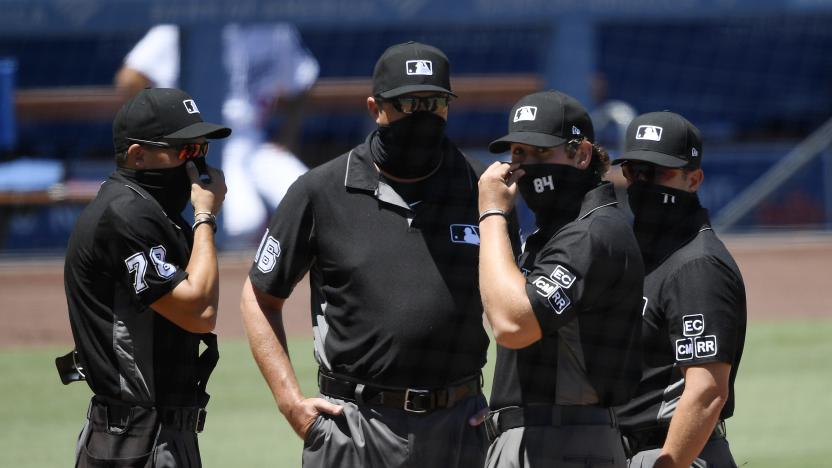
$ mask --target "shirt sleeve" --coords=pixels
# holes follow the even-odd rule
[[[173,290],[187,275],[186,269],[189,254],[181,249],[181,240],[171,236],[170,222],[159,213],[137,209],[130,214],[129,220],[119,216],[110,216],[110,231],[115,233],[104,243],[111,249],[111,258],[115,260],[114,271],[123,276],[124,283],[131,285],[140,302],[148,307],[157,300]]]
[[[686,264],[670,278],[664,288],[664,305],[667,315],[670,343],[675,351],[677,365],[693,365],[714,362],[733,363],[740,337],[739,311],[744,301],[744,290],[735,275],[728,267],[714,259],[705,258],[695,260]]]
[[[309,269],[315,259],[314,238],[314,212],[307,185],[309,178],[305,175],[299,178],[289,189],[272,217],[259,245],[249,276],[253,285],[258,289],[276,297],[287,298],[297,283]]]
[[[578,310],[586,292],[586,278],[591,262],[592,242],[590,233],[586,231],[571,230],[562,232],[551,238],[540,252],[530,272],[526,277],[526,292],[534,312],[544,335],[555,331],[573,318]]]

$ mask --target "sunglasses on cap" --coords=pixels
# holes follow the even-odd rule
[[[377,102],[389,102],[398,111],[405,114],[410,114],[414,112],[420,111],[435,112],[447,109],[452,98],[450,95],[424,96],[413,96],[405,95],[390,98],[382,98],[378,96],[375,98]]]
[[[651,163],[634,161],[626,161],[621,164],[622,172],[624,176],[628,181],[633,182],[639,181],[651,183],[670,179],[682,168],[674,168],[659,166]]]
[[[126,140],[137,144],[162,148],[171,148],[178,149],[178,156],[180,160],[189,160],[203,157],[207,154],[209,147],[209,142],[202,142],[184,143],[180,145],[171,145],[170,143],[158,141],[144,140],[128,137]]]

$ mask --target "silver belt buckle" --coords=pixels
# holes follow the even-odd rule
[[[426,396],[429,401],[431,392],[430,390],[412,389],[408,388],[406,391],[404,400],[403,409],[407,412],[419,414],[423,414],[428,412],[428,409],[418,409],[414,408],[412,397],[421,397]]]

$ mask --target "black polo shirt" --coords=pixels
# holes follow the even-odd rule
[[[523,349],[513,350],[499,346],[491,402],[492,409],[533,404],[596,405],[605,407],[627,402],[639,381],[641,356],[639,346],[642,281],[644,273],[640,252],[628,220],[617,206],[612,184],[605,183],[586,193],[577,219],[565,224],[544,227],[529,237],[518,263],[527,278],[526,291],[543,334],[540,340]]]
[[[198,403],[196,365],[201,335],[186,332],[148,307],[187,277],[185,270],[189,259],[192,234],[190,228],[178,214],[173,217],[178,223],[171,220],[153,198],[136,184],[116,171],[101,187],[96,197],[80,215],[69,241],[65,264],[65,289],[73,337],[90,387],[95,394],[124,401],[165,405],[192,405]]]
[[[250,275],[253,286],[276,297],[286,298],[306,272],[310,271],[311,309],[316,358],[323,369],[356,380],[398,387],[434,387],[479,374],[485,362],[488,339],[483,326],[478,281],[479,232],[477,198],[479,173],[453,144],[446,141],[443,147],[444,156],[439,170],[421,184],[421,191],[409,190],[404,199],[388,184],[379,180],[367,142],[300,177],[291,187],[272,218],[258,250]]]
[[[635,398],[625,406],[618,409],[619,421],[623,431],[638,429],[651,429],[668,426],[684,387],[681,367],[722,361],[731,365],[728,399],[721,412],[721,419],[731,417],[734,409],[734,383],[742,354],[746,331],[746,301],[744,283],[739,270],[731,255],[710,227],[707,211],[701,208],[691,219],[691,224],[667,235],[676,241],[662,261],[645,277],[642,331],[644,356],[643,377]]]

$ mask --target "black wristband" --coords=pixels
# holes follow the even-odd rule
[[[508,220],[508,212],[498,209],[488,209],[479,214],[479,222],[482,222],[486,218],[493,215],[497,215],[501,216],[507,220]]]

